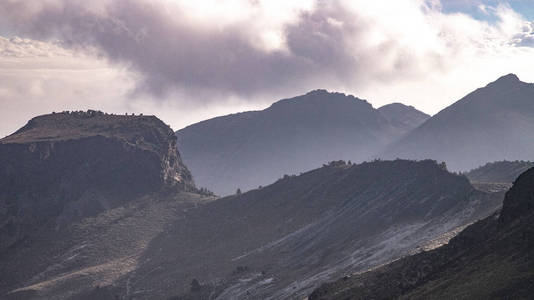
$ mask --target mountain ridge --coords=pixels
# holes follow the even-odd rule
[[[524,137],[532,136],[534,129],[534,84],[521,82],[515,74],[508,74],[486,85],[473,91],[433,116],[424,123],[390,146],[378,156],[387,159],[395,158],[418,159],[430,158],[446,162],[451,169],[457,171],[466,171],[491,161],[506,160],[527,160],[534,155],[534,144]]]
[[[403,299],[527,299],[531,298],[534,289],[532,285],[534,278],[534,259],[531,254],[534,247],[534,229],[532,225],[534,218],[534,167],[520,175],[506,194],[502,210],[469,226],[452,239],[448,244],[433,250],[404,258],[371,271],[323,285],[309,296],[309,300],[344,299],[388,299],[392,298]]]
[[[199,192],[182,168],[187,169],[180,159],[174,133],[160,121],[153,123],[153,118],[132,116],[116,118],[91,112],[39,117],[0,146],[3,171],[0,175],[0,188],[1,214],[9,223],[0,230],[2,241],[12,238],[0,256],[0,293],[9,299],[69,298],[92,299],[141,298],[198,297],[207,293],[234,299],[262,298],[281,299],[306,296],[323,281],[379,265],[408,254],[439,245],[468,223],[491,214],[501,203],[503,193],[489,193],[475,189],[465,176],[448,172],[444,164],[435,161],[379,160],[357,164],[337,160],[300,175],[284,175],[273,184],[219,199]]]
[[[198,185],[207,187],[217,193],[227,195],[239,188],[246,190],[273,182],[283,174],[296,174],[318,167],[324,162],[341,159],[360,162],[369,158],[380,148],[395,140],[426,119],[427,115],[415,113],[415,109],[395,110],[387,112],[387,108],[375,109],[365,100],[349,95],[321,90],[315,90],[303,95],[277,101],[264,110],[239,113],[211,119],[194,124],[177,131],[180,148],[185,163],[189,166]],[[392,124],[394,118],[396,123]]]
[[[463,176],[449,173],[434,161],[415,162],[399,160],[370,162],[355,165],[337,161],[297,176],[285,176],[273,184],[212,202],[195,211],[189,218],[175,224],[174,228],[154,241],[147,253],[149,260],[136,271],[141,275],[160,266],[168,266],[152,272],[139,288],[144,289],[151,287],[156,295],[169,296],[169,286],[182,299],[199,299],[211,293],[223,299],[282,299],[304,297],[320,282],[349,271],[366,269],[415,251],[417,247],[490,213],[500,206],[501,194],[490,194],[476,191]],[[189,285],[196,278],[202,287],[201,294],[189,294]]]

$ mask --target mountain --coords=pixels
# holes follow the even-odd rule
[[[434,159],[440,161],[445,161],[450,169],[465,171],[476,167],[490,161],[509,160],[530,160],[534,155],[534,84],[521,82],[516,75],[510,74],[474,91],[429,119],[397,142],[393,144],[379,156],[383,158]]]
[[[326,299],[531,299],[534,292],[534,228],[534,169],[529,169],[516,180],[513,186],[506,194],[501,212],[495,214],[468,227],[455,237],[446,245],[431,251],[422,253],[402,259],[372,271],[351,277],[347,277],[336,282],[324,285],[311,294],[309,300]]]
[[[0,141],[0,196],[1,206],[0,215],[3,221],[0,227],[0,253],[22,239],[30,232],[53,219],[60,223],[66,222],[75,217],[98,213],[104,209],[117,206],[129,198],[159,190],[164,186],[180,185],[185,186],[192,185],[190,173],[182,162],[176,148],[176,139],[172,131],[155,117],[133,116],[113,116],[94,111],[87,112],[61,113],[41,116],[31,120],[21,129]]]
[[[407,106],[401,103],[391,103],[378,108],[378,110],[390,123],[393,127],[399,129],[399,137],[415,128],[426,121],[430,116],[416,109],[412,106]]]
[[[331,93],[324,90],[315,90],[304,95],[278,101],[265,110],[240,113],[211,119],[197,123],[176,132],[184,161],[191,170],[197,185],[206,187],[219,194],[225,195],[232,194],[238,188],[245,190],[272,183],[284,174],[295,174],[318,167],[324,162],[341,159],[350,160],[357,162],[367,159],[386,146],[423,122],[428,116],[412,108],[398,103],[376,110],[367,102],[352,96],[339,93]]]
[[[520,174],[533,167],[534,167],[534,162],[526,161],[500,161],[496,162],[492,162],[471,170],[463,174],[471,180],[471,181],[476,182],[511,183],[514,182]]]
[[[268,186],[208,203],[193,211],[151,242],[138,268],[121,281],[123,295],[127,294],[123,287],[130,281],[130,294],[137,291],[139,297],[162,299],[175,295],[177,299],[205,299],[209,297],[223,299],[294,299],[303,298],[322,282],[351,272],[364,270],[441,243],[467,224],[493,213],[502,203],[502,193],[490,194],[475,190],[464,176],[452,174],[433,161],[399,161],[379,161],[355,165],[337,161],[299,176],[287,176]]]
[[[0,299],[197,299],[216,297],[223,299],[281,299],[305,297],[322,282],[378,266],[401,257],[440,245],[469,223],[492,214],[502,203],[503,193],[489,193],[475,189],[465,176],[449,173],[444,165],[431,161],[379,161],[357,164],[336,161],[298,176],[285,176],[271,185],[219,199],[197,190],[177,150],[176,137],[170,128],[153,116],[115,116],[93,111],[45,115],[35,118],[14,134],[0,141],[0,210],[1,214]]]
[[[211,198],[187,191],[196,191],[190,173],[182,162],[176,146],[176,134],[167,126],[154,116],[116,116],[95,111],[58,113],[36,117],[15,133],[0,141],[0,298],[5,299],[8,292],[21,288],[16,297],[57,299],[76,298],[77,293],[98,284],[109,284],[135,266],[136,260],[148,242],[170,222],[183,216],[183,211]]]

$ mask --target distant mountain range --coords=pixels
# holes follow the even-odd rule
[[[376,109],[364,100],[340,93],[331,93],[324,90],[316,90],[307,94],[289,99],[280,100],[265,110],[247,112],[229,115],[208,120],[189,126],[176,132],[182,156],[185,162],[191,170],[197,185],[206,187],[218,194],[227,195],[235,192],[237,188],[246,190],[274,182],[284,174],[297,174],[320,166],[329,161],[343,159],[358,162],[368,159],[388,145],[425,121],[429,116],[411,107],[396,103]]]
[[[324,285],[311,294],[309,300],[346,299],[531,299],[534,294],[534,169],[529,169],[520,176],[505,196],[502,211],[471,225],[461,232],[446,245],[431,251],[407,257],[369,272],[353,276],[348,276],[335,282]]]
[[[231,194],[238,188],[245,190],[272,182],[284,174],[296,174],[316,167],[327,161],[342,159],[358,162],[375,158],[392,159],[398,158],[413,159],[432,159],[445,162],[450,169],[456,171],[466,171],[491,161],[508,160],[531,160],[534,155],[534,84],[522,82],[514,74],[509,74],[473,92],[431,117],[411,107],[398,103],[391,104],[375,109],[364,100],[342,94],[318,90],[294,98],[281,100],[264,110],[247,112],[210,119],[187,127],[177,132],[181,152],[197,183],[223,195]]]
[[[177,150],[175,134],[162,122],[153,116],[118,116],[89,111],[54,114],[36,117],[14,134],[0,141],[0,212],[3,220],[0,227],[0,296],[7,299],[128,299],[133,298],[168,299],[202,299],[210,295],[226,299],[282,299],[306,296],[321,283],[355,271],[361,271],[418,251],[441,244],[464,226],[493,212],[501,206],[503,192],[489,193],[476,190],[464,176],[450,173],[442,165],[430,160],[417,162],[404,160],[380,161],[358,164],[335,161],[298,176],[285,176],[271,185],[219,199],[196,188]]]
[[[532,160],[534,156],[534,84],[521,82],[515,74],[509,74],[498,79],[482,88],[477,89],[432,117],[423,124],[392,145],[388,149],[378,156],[386,159],[391,158],[423,159],[428,158],[446,162],[450,170],[466,171],[492,161],[507,160]]]

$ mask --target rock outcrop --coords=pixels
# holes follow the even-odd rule
[[[0,253],[23,240],[41,226],[52,222],[59,226],[122,204],[130,199],[164,189],[188,189],[194,187],[190,173],[182,162],[176,146],[176,137],[171,129],[154,116],[124,116],[110,115],[95,111],[82,112],[57,113],[34,118],[18,131],[0,141]]]

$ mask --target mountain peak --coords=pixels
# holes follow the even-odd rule
[[[488,86],[495,86],[493,85],[500,87],[503,85],[507,85],[521,82],[517,75],[511,73],[500,77],[495,81],[488,84]]]
[[[331,93],[328,90],[324,89],[314,89],[316,90],[312,90],[305,94],[308,95],[326,95]]]
[[[378,111],[389,121],[393,124],[398,127],[403,127],[407,126],[412,127],[416,127],[425,122],[430,116],[418,110],[412,106],[408,106],[398,102],[394,102],[396,103],[391,103],[378,108]]]
[[[414,109],[401,104],[378,110],[366,101],[349,94],[319,89],[295,97],[280,100],[263,110],[216,118],[192,125],[177,132],[178,138],[185,164],[191,169],[199,186],[206,186],[216,193],[226,195],[235,191],[239,187],[242,191],[273,182],[283,174],[293,174],[313,168],[323,162],[342,159],[360,162],[367,159],[391,142],[399,138],[426,120],[428,116]]]
[[[377,109],[388,108],[394,108],[392,107],[399,108],[415,108],[412,106],[406,105],[402,103],[398,102],[393,102],[382,106],[379,108]]]
[[[399,102],[392,102],[394,103],[387,104],[382,106],[377,109],[380,111],[399,111],[397,112],[404,111],[415,111],[423,115],[430,117],[430,116],[423,112],[418,110],[413,106],[404,104]]]
[[[500,77],[497,81],[520,81],[517,75],[513,74],[514,73],[510,73],[506,75]]]
[[[307,107],[318,112],[322,110],[326,110],[333,111],[339,109],[344,110],[348,109],[350,110],[357,107],[361,110],[363,106],[366,111],[373,110],[373,106],[364,99],[360,99],[352,95],[339,92],[331,92],[325,89],[316,89],[302,95],[290,98],[282,99],[273,103],[269,109],[281,109],[285,111],[292,111],[296,109],[300,110],[303,107]],[[351,108],[345,107],[350,106]]]
[[[529,138],[534,130],[533,116],[534,112],[534,84],[521,81],[514,73],[503,76],[481,88],[475,90],[441,111],[397,142],[393,144],[380,157],[385,158],[409,158],[414,159],[431,158],[441,161],[445,161],[451,170],[464,171],[477,167],[490,161],[509,160],[529,160],[534,154],[534,145]]]
[[[316,90],[312,90],[305,94],[299,97],[303,97],[307,98],[312,97],[312,98],[317,97],[326,97],[330,99],[333,98],[339,98],[356,99],[364,102],[368,102],[366,100],[360,99],[350,94],[347,94],[339,92],[332,92],[325,89],[314,89]],[[298,96],[294,98],[299,98]]]

